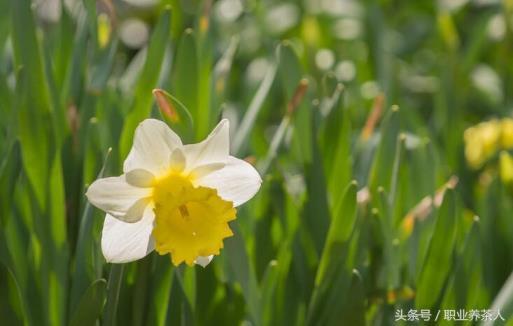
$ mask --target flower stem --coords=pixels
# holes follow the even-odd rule
[[[108,326],[115,325],[116,321],[116,316],[122,279],[124,266],[123,264],[113,264],[109,275],[108,286],[108,294],[105,311],[104,312],[103,324]]]

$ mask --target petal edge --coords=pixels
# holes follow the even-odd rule
[[[119,220],[107,214],[105,218],[102,234],[101,241],[102,252],[107,262],[112,263],[125,263],[141,259],[154,250],[154,242],[152,234],[154,217],[153,212],[150,208],[147,208],[143,218],[139,221],[135,223],[127,223]]]
[[[236,207],[244,203],[253,197],[258,191],[262,183],[262,179],[254,167],[246,161],[238,159],[230,155],[225,166],[225,167],[202,177],[197,180],[195,184],[202,186],[215,189],[218,191],[219,196],[225,200],[233,202],[234,206]]]

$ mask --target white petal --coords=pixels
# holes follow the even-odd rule
[[[141,259],[154,250],[154,240],[152,236],[154,217],[153,212],[151,208],[147,208],[143,218],[136,223],[126,223],[115,218],[107,214],[104,223],[102,234],[101,245],[103,254],[107,262],[114,263],[125,263]]]
[[[87,190],[86,195],[89,201],[95,206],[119,219],[124,219],[127,212],[131,211],[129,219],[132,223],[142,218],[144,208],[145,204],[141,211],[141,199],[151,197],[151,188],[143,188],[133,186],[127,183],[125,175],[117,177],[111,177],[99,179],[92,183]]]
[[[183,146],[181,140],[164,122],[154,119],[147,119],[140,123],[135,132],[133,146],[128,155],[124,163],[123,171],[126,172],[136,169],[145,169],[157,175],[168,167],[170,155],[175,148]]]
[[[151,187],[153,184],[155,177],[152,173],[146,170],[142,169],[135,169],[126,173],[126,181],[131,185],[138,187]]]
[[[209,135],[205,140],[199,143],[195,144],[184,145],[183,149],[186,159],[187,169],[191,170],[198,166],[219,162],[226,162],[229,155],[229,123],[227,119],[223,119]]]
[[[213,172],[197,180],[195,184],[202,186],[217,189],[219,196],[225,200],[232,201],[235,207],[244,203],[253,197],[259,189],[262,181],[256,169],[250,164],[243,160],[230,156],[225,167],[219,170]]]
[[[130,223],[134,223],[140,221],[143,216],[144,212],[146,208],[150,202],[150,198],[142,198],[138,200],[127,210],[127,212],[121,217],[119,217],[119,219],[125,222]]]
[[[227,164],[221,162],[217,162],[215,163],[211,163],[203,165],[197,166],[193,169],[190,171],[190,175],[194,177],[195,178],[201,178],[213,172],[221,169],[225,167],[226,165]]]
[[[177,148],[175,149],[174,149],[170,156],[169,160],[169,164],[171,168],[177,171],[182,171],[185,167],[186,163],[186,159],[183,152],[181,148]]]
[[[203,267],[204,268],[211,262],[214,256],[212,255],[208,255],[210,256],[199,256],[195,259],[194,263]]]

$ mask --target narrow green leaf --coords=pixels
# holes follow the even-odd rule
[[[120,290],[122,285],[124,265],[122,264],[112,264],[109,276],[108,283],[108,291],[106,305],[104,312],[103,323],[104,325],[111,326],[116,325],[118,309],[119,297]]]
[[[269,92],[274,81],[277,69],[276,65],[271,65],[268,69],[262,81],[249,106],[233,139],[232,152],[238,154],[242,150],[255,123],[257,117]]]
[[[381,138],[375,154],[369,177],[370,190],[373,192],[380,186],[384,187],[387,192],[390,192],[392,176],[398,137],[400,129],[399,108],[395,106],[387,113],[380,130],[380,136]]]
[[[483,309],[487,307],[479,307],[479,296],[483,285],[481,248],[480,233],[480,224],[478,218],[476,217],[466,237],[465,244],[463,249],[457,260],[456,267],[450,278],[444,298],[441,305],[442,309],[464,309],[468,310],[475,309]],[[472,286],[467,285],[472,284]]]
[[[182,265],[175,270],[176,276],[188,303],[188,305],[194,314],[196,303],[196,271],[194,268],[190,268]]]
[[[56,155],[51,169],[50,180],[50,194],[49,198],[51,214],[50,213],[51,221],[51,232],[54,244],[57,250],[62,251],[66,246],[67,235],[65,205],[65,194],[61,159],[60,155]]]
[[[148,324],[153,325],[162,326],[166,325],[166,320],[168,308],[170,301],[171,288],[173,279],[174,269],[170,262],[169,257],[161,256],[155,256],[156,263],[155,268],[152,273],[152,281],[149,302],[150,302],[149,309]]]
[[[296,87],[303,76],[302,71],[301,65],[298,58],[292,45],[289,41],[283,41],[277,49],[277,54],[279,65],[278,64],[280,76],[284,87],[287,98],[292,98],[294,94]]]
[[[329,193],[332,200],[335,200],[337,195],[343,192],[346,184],[349,183],[352,173],[352,166],[353,162],[351,150],[351,124],[348,112],[344,110],[340,129],[339,129],[338,134],[329,135],[337,140],[335,148],[327,147],[324,148],[325,152],[333,152],[333,162],[331,170],[329,170],[327,176]],[[343,111],[343,108],[334,108],[339,110]]]
[[[305,168],[305,177],[307,193],[307,198],[304,207],[303,216],[303,220],[311,237],[317,253],[320,256],[324,246],[326,235],[328,231],[331,218],[328,203],[328,199],[325,174],[323,168],[322,156],[319,150],[315,135],[315,130],[310,134],[314,139],[311,140],[312,147],[311,152],[313,153],[312,162],[307,164]]]
[[[285,139],[285,136],[289,128],[295,111],[300,104],[304,96],[308,86],[308,81],[302,78],[296,86],[295,91],[291,97],[287,105],[287,110],[278,127],[274,134],[267,152],[267,154],[263,161],[258,163],[257,167],[261,175],[265,175],[270,167],[271,164],[276,157],[281,146]],[[310,146],[312,142],[308,141],[305,145]]]
[[[317,272],[315,279],[315,287],[308,307],[307,322],[308,325],[316,325],[321,323],[321,318],[325,322],[332,319],[334,313],[339,312],[343,309],[346,297],[346,291],[350,284],[351,278],[351,272],[347,264],[349,244],[349,240],[355,224],[357,210],[356,201],[357,186],[356,182],[352,182],[343,194],[337,201]]]
[[[382,187],[378,187],[378,191],[377,206],[379,215],[375,217],[379,218],[379,225],[380,237],[383,241],[383,268],[384,276],[378,284],[379,284],[388,290],[396,290],[399,286],[400,279],[399,274],[401,265],[399,259],[401,252],[398,247],[398,241],[393,223],[392,206],[393,205],[389,199],[390,198]]]
[[[452,260],[456,237],[457,214],[454,190],[448,188],[445,193],[442,205],[438,212],[435,228],[431,238],[427,254],[417,282],[417,293],[415,303],[416,307],[420,309],[429,309],[434,308],[442,293],[448,274],[452,267]]]
[[[88,286],[95,279],[95,269],[94,262],[90,253],[95,250],[93,228],[94,224],[93,215],[93,208],[90,203],[86,200],[80,222],[78,234],[77,245],[74,255],[75,259],[72,278],[72,283],[70,296],[69,311],[74,312],[78,304],[80,298],[82,297]],[[102,178],[104,175],[107,163],[109,159],[111,151],[109,150],[106,155],[97,178]]]
[[[259,162],[257,166],[258,170],[261,175],[265,175],[269,169],[273,161],[276,157],[278,153],[279,149],[283,142],[285,138],[286,133],[290,124],[290,116],[286,115],[281,121],[271,140],[267,154],[263,161]]]
[[[178,45],[176,56],[173,68],[171,91],[182,104],[188,109],[191,114],[196,126],[198,126],[200,120],[204,120],[206,118],[201,116],[198,100],[199,95],[198,90],[199,77],[198,74],[198,64],[196,42],[193,31],[189,29],[184,32]]]
[[[2,316],[2,322],[9,325],[22,324],[22,321],[27,324],[28,320],[21,298],[21,294],[19,285],[11,270],[3,265],[0,261],[0,289],[3,295],[0,298],[0,316]]]
[[[20,150],[19,142],[14,142],[6,151],[3,158],[0,163],[0,195],[2,199],[0,202],[0,226],[5,226],[6,222],[10,215],[9,213],[11,208],[12,199],[16,183],[20,173],[19,167],[21,163]]]
[[[492,304],[490,309],[495,313],[499,310],[501,314],[506,320],[510,320],[513,316],[513,272],[512,272],[495,298]],[[497,324],[492,321],[485,321],[480,324],[484,326],[491,326]]]
[[[250,263],[246,249],[245,242],[239,229],[236,221],[230,224],[234,234],[235,235],[225,240],[225,251],[227,256],[226,260],[230,271],[234,278],[233,281],[238,282],[242,288],[242,292],[246,301],[249,313],[255,325],[261,325],[261,317],[260,294],[255,274],[253,267]]]
[[[47,179],[50,168],[52,141],[50,127],[52,123],[50,117],[51,108],[49,98],[49,93],[43,67],[41,52],[36,37],[36,28],[31,8],[31,1],[25,0],[11,0],[12,18],[12,36],[15,64],[19,68],[16,86],[16,101],[15,106],[18,112],[18,134],[20,141],[24,167],[35,193],[39,205],[44,211],[48,180]]]
[[[335,267],[340,263],[336,261],[341,259],[340,254],[340,247],[346,244],[352,232],[355,222],[357,209],[356,202],[357,184],[353,180],[342,195],[338,198],[333,211],[333,215],[317,272],[316,277],[316,284],[319,285],[326,281],[326,278],[332,276],[333,268]]]
[[[107,282],[103,279],[98,279],[92,283],[82,297],[76,311],[71,319],[70,325],[75,326],[84,326],[95,325],[102,311],[105,301],[107,286]]]
[[[218,108],[212,108],[212,95],[213,89],[212,85],[215,77],[212,70],[214,52],[213,47],[216,41],[213,36],[212,28],[209,28],[210,22],[210,17],[212,9],[212,0],[201,2],[201,12],[198,16],[197,22],[198,22],[196,39],[197,49],[198,84],[196,84],[198,100],[197,104],[198,114],[196,121],[196,135],[199,140],[206,137],[209,132],[210,125],[218,121],[220,117],[213,114],[218,112]]]
[[[60,154],[55,156],[50,173],[50,180],[49,184],[50,190],[48,193],[50,234],[52,245],[52,259],[49,285],[50,287],[49,303],[51,306],[51,319],[53,323],[60,324],[64,323],[65,319],[65,308],[67,300],[68,282],[68,267],[69,249],[67,241],[67,222],[65,209],[66,205],[65,200],[65,194],[61,160]]]
[[[336,313],[333,314],[327,325],[339,325],[341,320],[348,325],[365,325],[366,301],[366,295],[362,277],[357,270],[352,270],[351,283],[347,295],[345,304],[340,314]]]
[[[332,94],[330,94],[322,99],[319,106],[319,110],[314,113],[318,116],[319,132],[318,136],[323,155],[325,159],[325,166],[327,171],[331,171],[333,168],[333,162],[337,152],[337,147],[339,143],[339,136],[344,126],[348,121],[347,112],[344,101],[344,86],[341,84],[336,84],[333,88]],[[349,179],[343,184],[346,184],[351,181]]]
[[[0,4],[0,48],[4,48],[5,41],[7,40],[9,33],[9,23],[10,23],[9,19],[10,11],[9,2],[7,1],[2,1]]]
[[[88,27],[88,20],[89,16],[84,12],[80,11],[76,24],[77,24],[73,41],[74,46],[72,52],[71,59],[67,67],[66,73],[61,92],[61,103],[65,105],[78,101],[81,92],[82,80],[82,76],[86,63],[86,54],[84,50],[86,46],[88,38],[87,38],[89,30]]]
[[[157,24],[151,37],[146,55],[146,59],[142,70],[135,87],[134,96],[134,100],[130,111],[125,121],[120,141],[120,157],[124,158],[128,153],[135,128],[142,120],[149,117],[151,111],[152,99],[152,90],[158,86],[157,84],[161,69],[166,47],[170,32],[171,16],[171,9],[165,8]]]
[[[230,72],[232,68],[234,57],[239,44],[239,38],[233,35],[228,46],[221,57],[217,62],[213,70],[213,80],[212,84],[213,92],[211,108],[212,110],[212,118],[216,119],[219,115],[222,104],[225,100],[229,78]]]
[[[394,205],[397,196],[399,179],[399,174],[402,161],[404,154],[405,144],[406,140],[406,136],[402,134],[399,134],[396,140],[397,144],[396,143],[393,165],[390,183],[390,190],[389,201],[391,205]]]
[[[88,87],[89,91],[95,94],[100,94],[104,89],[111,74],[111,72],[114,62],[115,56],[118,50],[118,40],[114,39],[109,45],[106,49],[99,53],[98,57],[93,65],[91,73],[90,81]]]

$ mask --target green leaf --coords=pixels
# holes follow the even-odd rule
[[[174,271],[173,267],[170,263],[169,257],[165,256],[155,256],[156,263],[155,268],[152,273],[150,297],[148,301],[151,302],[149,309],[148,324],[153,325],[162,326],[166,325],[166,318],[171,299],[170,297]]]
[[[286,115],[281,121],[271,140],[267,153],[265,158],[257,164],[257,168],[261,175],[266,175],[273,161],[276,157],[281,146],[285,138],[285,136],[290,125],[290,116]]]
[[[388,290],[396,290],[400,284],[400,256],[401,252],[398,246],[399,244],[396,231],[393,222],[392,210],[390,198],[381,186],[378,190],[378,194],[377,205],[379,214],[377,217],[379,220],[380,228],[380,232],[383,239],[383,260],[384,282],[383,286]]]
[[[67,241],[67,222],[65,208],[66,207],[63,175],[60,155],[56,155],[52,165],[49,184],[50,190],[48,194],[50,226],[50,234],[52,246],[52,260],[49,284],[50,288],[49,300],[52,322],[58,324],[64,323],[65,315],[65,305],[67,297],[68,283],[68,265],[69,249]]]
[[[64,181],[62,172],[61,155],[56,155],[51,169],[50,180],[50,194],[49,198],[51,214],[50,213],[51,221],[51,231],[53,242],[57,250],[62,251],[67,245],[66,241],[67,239],[67,235],[65,205],[66,207],[65,198]],[[59,259],[63,259],[62,255]],[[61,262],[65,264],[65,261]]]
[[[0,261],[0,289],[3,295],[0,298],[0,316],[2,316],[2,322],[10,325],[21,324],[23,320],[27,325],[28,321],[21,297],[20,288],[16,279],[10,269],[4,266],[4,264]]]
[[[118,48],[118,39],[113,40],[106,49],[100,53],[92,66],[91,76],[88,88],[92,93],[96,94],[100,94],[104,89],[112,72],[112,69]]]
[[[78,101],[81,90],[82,82],[81,78],[86,65],[86,54],[84,50],[86,46],[88,38],[88,18],[89,20],[91,15],[81,14],[77,20],[76,24],[77,24],[73,41],[74,46],[72,52],[71,59],[68,64],[62,90],[61,91],[61,103],[67,104],[70,103],[75,103]]]
[[[319,133],[318,137],[325,161],[326,170],[330,172],[333,167],[334,158],[337,154],[336,150],[340,140],[339,136],[343,130],[344,124],[348,124],[349,117],[345,117],[348,115],[344,103],[344,86],[341,84],[336,84],[333,88],[332,94],[323,98],[319,106],[319,110],[315,113],[318,118],[319,129]],[[350,143],[350,134],[345,141]],[[350,182],[349,178],[344,184]]]
[[[330,219],[330,212],[328,206],[328,199],[325,174],[323,168],[323,159],[318,147],[317,141],[313,138],[311,141],[312,148],[311,152],[313,153],[312,162],[307,164],[305,168],[305,178],[307,190],[307,198],[304,207],[303,218],[306,228],[311,236],[318,255],[321,254],[324,244],[326,235],[328,231]],[[310,134],[315,138],[315,131]]]
[[[356,218],[357,208],[356,203],[357,184],[353,180],[342,195],[337,199],[329,229],[319,265],[316,276],[316,284],[319,285],[326,282],[327,278],[331,277],[335,267],[340,263],[341,256],[340,253],[341,246],[346,245],[353,230]]]
[[[175,270],[176,276],[179,283],[186,298],[188,305],[191,309],[191,313],[195,311],[196,301],[196,271],[194,268],[190,268],[183,265]]]
[[[397,144],[400,128],[399,108],[394,106],[387,114],[382,124],[380,131],[380,136],[381,138],[375,154],[369,177],[369,184],[372,193],[381,185],[388,192],[390,192],[393,169]]]
[[[294,49],[289,41],[283,41],[277,49],[277,53],[279,65],[278,66],[279,72],[285,91],[286,97],[289,99],[293,97],[296,88],[299,82],[303,76],[302,71],[301,65]]]
[[[271,65],[268,69],[245,114],[238,129],[233,139],[232,151],[236,154],[240,153],[244,146],[250,133],[253,129],[257,117],[262,107],[264,102],[267,97],[275,79],[277,69],[276,65]]]
[[[308,309],[307,321],[309,325],[314,325],[322,320],[326,321],[331,319],[336,311],[340,311],[344,306],[347,288],[350,284],[351,276],[349,266],[347,266],[348,258],[349,240],[353,230],[357,214],[356,198],[357,188],[356,182],[352,182],[343,194],[337,201],[317,272],[315,279],[315,286]]]
[[[51,110],[49,98],[49,92],[43,66],[41,52],[36,37],[36,29],[31,8],[31,1],[25,0],[11,0],[12,17],[12,36],[15,64],[19,70],[16,85],[16,101],[15,106],[18,113],[18,134],[20,141],[24,167],[35,193],[39,205],[44,211],[48,183],[47,179],[52,155],[52,141],[50,126],[52,125],[50,115]]]
[[[125,121],[120,141],[120,157],[124,158],[128,153],[133,135],[136,127],[142,120],[149,117],[151,111],[152,99],[152,90],[156,88],[164,57],[166,46],[170,33],[171,9],[165,8],[157,24],[151,37],[146,56],[146,60],[135,87],[134,96],[134,101],[131,109]]]
[[[479,307],[479,301],[480,291],[483,286],[482,265],[480,230],[480,224],[478,218],[476,217],[466,237],[465,244],[463,249],[457,260],[456,268],[451,274],[445,295],[441,305],[442,309],[464,309],[468,310],[475,309],[483,309],[487,307]],[[472,286],[467,285],[472,284]]]
[[[94,244],[95,239],[94,234],[93,206],[86,200],[80,222],[78,233],[77,246],[74,255],[75,259],[73,268],[72,283],[69,308],[71,312],[75,311],[77,305],[80,297],[82,297],[88,286],[94,279],[96,277],[95,272],[95,262],[92,257],[94,257],[93,250],[98,249]],[[109,150],[106,155],[101,168],[96,178],[101,178],[104,176],[107,163],[109,159],[111,151]]]
[[[366,295],[362,277],[357,270],[353,270],[352,273],[351,283],[348,291],[346,295],[346,301],[340,315],[337,313],[333,314],[327,325],[338,325],[342,319],[348,325],[365,325],[366,301]]]
[[[212,70],[213,60],[213,46],[216,41],[213,37],[213,33],[211,28],[209,28],[212,5],[210,1],[204,1],[201,5],[201,14],[198,14],[197,23],[198,22],[196,39],[197,49],[198,85],[194,85],[197,89],[198,102],[197,106],[198,112],[198,116],[196,120],[196,135],[199,140],[206,137],[209,132],[210,125],[218,121],[220,117],[213,114],[218,113],[218,108],[211,108],[212,102],[213,82],[215,81]]]
[[[287,105],[287,110],[280,123],[271,140],[271,142],[268,148],[266,156],[263,161],[259,162],[257,167],[261,175],[265,175],[270,167],[274,159],[275,159],[289,129],[295,111],[297,107],[301,102],[308,86],[308,81],[302,78],[296,86],[295,91],[291,97]],[[304,149],[304,146],[312,146],[310,139],[306,144],[301,144],[300,147]],[[298,140],[294,143],[299,144],[302,140]],[[305,134],[312,135],[310,131]],[[308,149],[309,152],[312,149]]]
[[[434,308],[442,293],[448,274],[452,267],[452,260],[456,237],[457,215],[454,189],[446,189],[442,205],[438,212],[435,228],[431,238],[427,254],[417,282],[417,293],[415,303],[416,307],[420,309],[429,309]]]
[[[117,321],[118,307],[120,290],[122,285],[123,278],[124,264],[112,264],[109,276],[108,283],[108,291],[106,305],[104,312],[103,323],[104,325],[111,326],[116,325]]]
[[[255,325],[261,325],[261,317],[260,294],[255,274],[253,267],[250,263],[246,249],[246,245],[236,221],[230,224],[234,234],[235,235],[225,240],[225,250],[227,257],[226,261],[230,272],[233,277],[232,281],[237,282],[240,284],[247,305],[248,311]]]
[[[225,100],[227,92],[227,88],[229,80],[230,72],[232,68],[234,57],[239,44],[239,38],[236,36],[232,37],[228,46],[221,57],[217,62],[213,70],[213,80],[212,84],[213,92],[211,108],[212,110],[212,117],[216,118],[219,116],[222,105]],[[206,62],[205,66],[209,64],[209,62]]]
[[[19,167],[21,163],[20,150],[19,142],[15,142],[3,153],[4,157],[0,163],[0,195],[2,199],[0,202],[0,226],[5,226],[10,215],[9,212],[12,206],[12,199],[16,183],[20,173]]]
[[[98,318],[100,317],[105,301],[107,286],[107,282],[103,279],[98,279],[92,283],[82,297],[78,306],[76,310],[71,319],[70,325],[75,326],[86,326],[95,325]]]
[[[336,196],[344,191],[343,187],[349,182],[352,174],[352,165],[353,163],[351,149],[351,124],[349,115],[347,111],[344,111],[342,119],[342,124],[338,133],[332,136],[337,139],[336,146],[335,148],[325,147],[325,152],[330,151],[334,157],[332,167],[327,176],[329,193],[331,198],[334,200]],[[342,108],[336,108],[334,109],[342,110]]]
[[[512,272],[495,298],[492,304],[490,309],[494,312],[500,311],[505,320],[510,320],[513,316],[513,272]],[[491,326],[496,324],[492,321],[487,321],[482,323],[483,326]]]
[[[182,104],[188,109],[197,127],[201,120],[209,119],[207,117],[201,116],[201,111],[199,107],[198,98],[199,97],[198,88],[199,79],[198,72],[198,64],[196,42],[193,31],[191,29],[187,29],[183,34],[178,45],[175,61],[173,67],[171,91]],[[198,128],[196,131],[196,137],[198,137]]]

